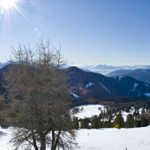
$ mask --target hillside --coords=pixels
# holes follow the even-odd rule
[[[116,76],[120,76],[124,75],[125,76],[129,76],[134,78],[138,80],[150,83],[150,69],[138,69],[134,70],[117,70],[112,72],[108,74],[107,75],[107,76],[112,77]]]
[[[116,70],[111,72],[106,75],[106,76],[110,77],[119,76],[126,75],[128,73],[132,72],[134,70],[128,70],[125,69],[121,70]]]
[[[136,69],[138,70],[134,70],[131,72],[126,73],[125,75],[135,78],[135,79],[150,83],[150,69]]]
[[[70,87],[72,94],[72,96],[76,99],[80,99],[91,98],[98,99],[114,97],[143,97],[148,96],[148,93],[150,93],[150,84],[137,80],[131,77],[126,76],[122,76],[113,78],[107,77],[103,75],[96,73],[92,72],[84,71],[76,67],[68,67],[70,68],[66,69],[66,73],[68,78],[68,84]]]
[[[127,98],[135,98],[137,97],[143,99],[148,99],[150,96],[150,84],[142,81],[140,81],[132,77],[126,76],[112,77],[108,77],[101,74],[96,73],[82,70],[82,69],[73,66],[66,69],[65,68],[65,72],[67,79],[67,83],[70,89],[70,91],[71,99],[76,100],[92,99],[100,101],[101,99],[114,98],[122,97]],[[12,64],[9,64],[0,69],[0,94],[5,96],[7,99],[7,85],[6,76],[10,76],[9,71],[12,67],[16,66]]]

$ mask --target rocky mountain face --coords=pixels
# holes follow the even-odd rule
[[[70,87],[72,96],[76,99],[85,98],[89,98],[100,99],[108,97],[148,97],[150,92],[150,84],[148,83],[143,82],[131,77],[127,76],[111,77],[107,77],[103,75],[97,73],[84,71],[76,67],[71,67],[65,70],[68,78],[68,83]]]

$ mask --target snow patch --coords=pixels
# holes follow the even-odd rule
[[[96,115],[97,117],[103,110],[104,112],[105,108],[103,105],[85,105],[77,107],[79,111],[77,114],[74,115],[80,119],[87,118],[89,118]]]
[[[79,99],[81,97],[77,95],[78,94],[72,93],[70,94],[75,98]]]
[[[134,115],[133,114],[133,112],[129,112],[121,111],[122,116],[125,122],[127,120],[127,116],[130,114]]]
[[[137,110],[133,107],[131,107],[129,111],[131,114],[135,114],[133,113]]]
[[[120,76],[118,76],[118,80],[120,81],[121,80],[126,76],[122,75]]]
[[[98,83],[105,89],[105,91],[109,93],[110,94],[111,94],[110,90],[105,86],[101,83],[103,82]]]
[[[94,83],[90,82],[88,84],[87,83],[85,87],[88,88],[94,85]]]
[[[138,83],[134,83],[133,87],[133,91],[135,91],[139,84]]]
[[[150,93],[144,93],[145,96],[150,97]]]

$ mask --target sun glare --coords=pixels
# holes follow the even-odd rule
[[[8,26],[11,22],[11,20],[19,14],[20,15],[24,17],[25,18],[27,18],[25,14],[25,11],[23,7],[24,5],[24,0],[0,0],[0,18],[3,22],[4,23],[4,27]]]
[[[2,9],[6,9],[7,10],[15,7],[17,2],[17,0],[0,0],[0,8]]]

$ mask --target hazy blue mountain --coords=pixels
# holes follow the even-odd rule
[[[120,70],[114,71],[106,75],[110,77],[117,76],[122,76],[123,75],[132,77],[138,80],[139,80],[150,83],[150,69],[138,69],[134,70]]]
[[[89,70],[93,72],[99,73],[105,75],[109,74],[111,72],[119,70],[128,70],[143,69],[150,69],[150,65],[141,65],[127,66],[119,66],[105,65],[100,64],[98,65],[94,65],[96,66],[92,65],[83,66],[79,67],[86,70]]]
[[[125,75],[135,78],[135,79],[150,83],[150,69],[138,69],[134,70],[125,74]]]
[[[117,76],[121,76],[129,73],[133,71],[134,70],[129,70],[123,69],[125,70],[119,70],[113,71],[107,74],[106,76],[110,77]]]

